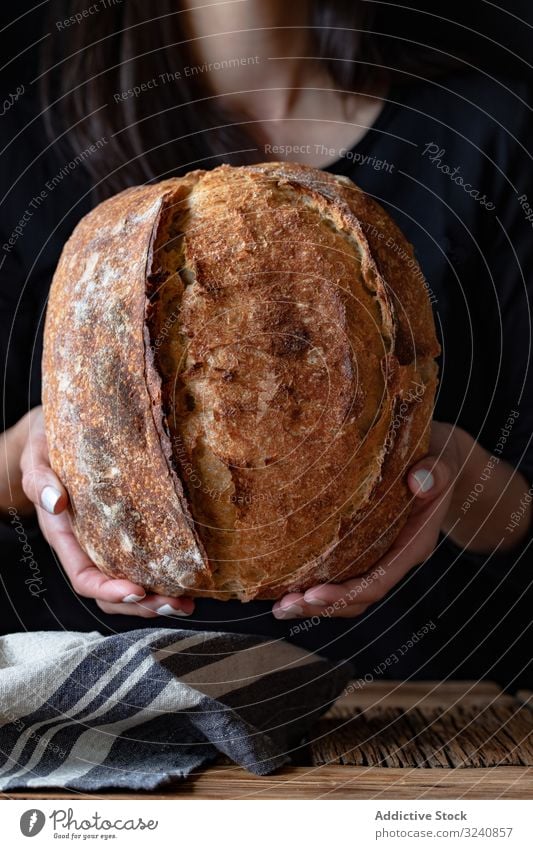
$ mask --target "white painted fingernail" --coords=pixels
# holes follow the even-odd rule
[[[294,604],[282,608],[280,607],[273,611],[273,615],[278,619],[290,619],[295,618],[304,614],[304,609],[298,605]]]
[[[40,498],[42,507],[51,514],[53,514],[56,506],[62,494],[55,488],[53,486],[47,485],[42,490]]]
[[[420,492],[425,493],[432,489],[435,483],[434,476],[430,471],[422,469],[418,469],[413,475],[413,477],[416,481],[418,485]]]
[[[174,616],[179,617],[192,615],[185,611],[180,609],[176,609],[169,604],[165,604],[155,610],[157,614],[163,616]]]
[[[123,603],[131,603],[138,602],[145,598],[146,596],[146,592],[142,595],[130,594],[124,597],[122,600]]]

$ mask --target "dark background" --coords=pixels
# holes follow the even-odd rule
[[[460,57],[491,73],[503,73],[533,80],[533,0],[500,0],[496,3],[483,0],[404,0],[400,3],[365,0],[373,3],[377,8],[379,31],[426,44]],[[37,46],[30,47],[46,32],[45,21],[48,2],[35,3],[21,0],[15,4],[6,2],[0,3],[0,45],[2,90],[7,90],[32,78],[37,68]],[[156,12],[157,2],[152,2],[151,7]]]
[[[436,648],[425,642],[423,650],[436,659],[430,676],[425,661],[415,651],[409,654],[410,669],[393,668],[396,675],[441,678],[453,673],[454,677],[475,678],[489,674],[503,686],[531,687],[533,671],[531,660],[531,594],[523,590],[531,584],[530,554],[500,587],[501,575],[497,564],[488,575],[481,562],[473,567],[459,560],[447,590],[454,601],[442,632],[454,639],[437,657]],[[533,80],[533,0],[508,0],[506,4],[479,0],[410,2],[401,0],[397,3],[367,0],[380,10],[375,30],[446,52],[490,74]],[[1,293],[7,302],[8,317],[16,312],[16,330],[7,341],[24,378],[11,381],[10,405],[3,404],[10,425],[28,405],[28,375],[31,367],[30,396],[37,400],[40,380],[40,352],[31,348],[36,337],[36,316],[40,316],[61,246],[70,233],[76,218],[88,210],[90,204],[74,208],[74,218],[62,214],[72,206],[71,191],[76,200],[82,193],[70,183],[56,193],[41,219],[34,217],[26,232],[27,244],[46,245],[51,226],[63,222],[32,274],[31,285],[25,286],[22,304],[18,303],[19,290],[34,256],[23,255],[20,267],[5,275]],[[94,628],[97,620],[114,630],[117,617],[99,615],[95,603],[75,598],[63,574],[52,564],[50,552],[35,527],[31,541],[38,562],[49,563],[51,608],[40,607],[43,622],[37,620],[32,598],[20,599],[17,570],[5,569],[0,576],[1,611],[0,632],[20,631],[31,622],[33,628],[58,627],[76,630]],[[39,42],[46,36],[47,0],[39,4],[22,1],[16,5],[6,1],[0,4],[0,103],[23,82],[26,86],[37,74]],[[1,171],[8,184],[12,174],[20,174],[35,155],[35,167],[28,170],[2,209],[11,230],[35,188],[67,162],[50,147],[51,162],[37,156],[46,145],[44,131],[36,121],[31,126],[27,138],[21,137],[11,148],[11,158]],[[21,100],[21,111],[11,110],[0,121],[5,133],[27,118],[31,124],[35,101],[30,97]],[[415,595],[422,600],[428,588],[441,587],[435,578],[443,566],[436,560],[431,571],[427,563],[418,573],[421,581],[415,585]],[[512,100],[486,104],[491,112],[504,107],[503,124],[511,127],[514,116]],[[121,616],[120,629],[151,627],[154,621]],[[391,631],[388,644],[380,649],[381,658],[403,642]],[[2,550],[3,561],[19,557],[17,540],[10,540],[11,549]],[[465,569],[476,576],[468,591],[463,593]],[[461,125],[460,105],[453,104],[452,123]],[[286,636],[289,623],[275,622],[277,636]],[[147,14],[157,14],[158,0],[146,1]],[[362,674],[371,669],[370,660],[357,659]],[[465,632],[457,631],[457,623],[469,623]],[[531,172],[528,161],[524,179],[528,179]],[[74,173],[71,180],[83,179],[80,173]],[[490,604],[480,604],[490,593]],[[400,634],[406,626],[398,619]],[[412,593],[411,578],[405,592]],[[11,607],[11,599],[16,599],[16,608]],[[400,609],[403,603],[401,596],[397,601]],[[463,262],[459,253],[454,261]],[[64,38],[68,49],[68,31]],[[521,168],[518,159],[512,165]]]

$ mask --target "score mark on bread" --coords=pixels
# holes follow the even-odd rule
[[[438,347],[429,301],[410,246],[384,210],[346,179],[287,162],[235,168],[227,166],[129,190],[101,204],[81,221],[64,249],[51,290],[45,336],[43,400],[52,465],[71,493],[73,524],[83,547],[107,575],[128,577],[154,592],[242,599],[271,598],[324,581],[340,581],[368,570],[393,542],[408,515],[410,499],[405,480],[406,469],[426,452],[435,388]]]

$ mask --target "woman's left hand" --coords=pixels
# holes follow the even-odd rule
[[[273,614],[277,619],[289,619],[317,616],[350,618],[362,614],[368,606],[380,600],[400,581],[410,569],[426,560],[434,549],[451,504],[455,484],[464,461],[464,442],[465,432],[446,424],[433,421],[429,454],[410,469],[408,476],[408,485],[414,497],[415,502],[406,524],[385,556],[375,563],[370,572],[340,584],[320,584],[302,593],[289,593],[274,603]]]

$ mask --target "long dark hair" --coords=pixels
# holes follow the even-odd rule
[[[47,132],[67,156],[77,156],[100,140],[100,146],[83,160],[100,199],[130,185],[179,174],[194,167],[212,167],[223,162],[244,164],[258,159],[255,149],[261,132],[242,115],[231,114],[220,98],[211,97],[205,74],[186,75],[182,70],[195,64],[182,24],[182,18],[175,0],[157,0],[157,16],[147,16],[147,7],[155,7],[140,0],[106,0],[104,9],[97,14],[86,15],[87,0],[51,0],[49,12],[49,37],[43,43],[40,84]],[[408,47],[400,40],[374,33],[375,4],[346,0],[312,0],[309,21],[314,56],[324,57],[337,88],[347,92],[368,91],[387,80],[409,78],[411,74],[434,75],[451,64],[436,52]],[[137,95],[120,95],[144,83],[146,88]],[[158,83],[150,88],[145,84],[153,79]]]

